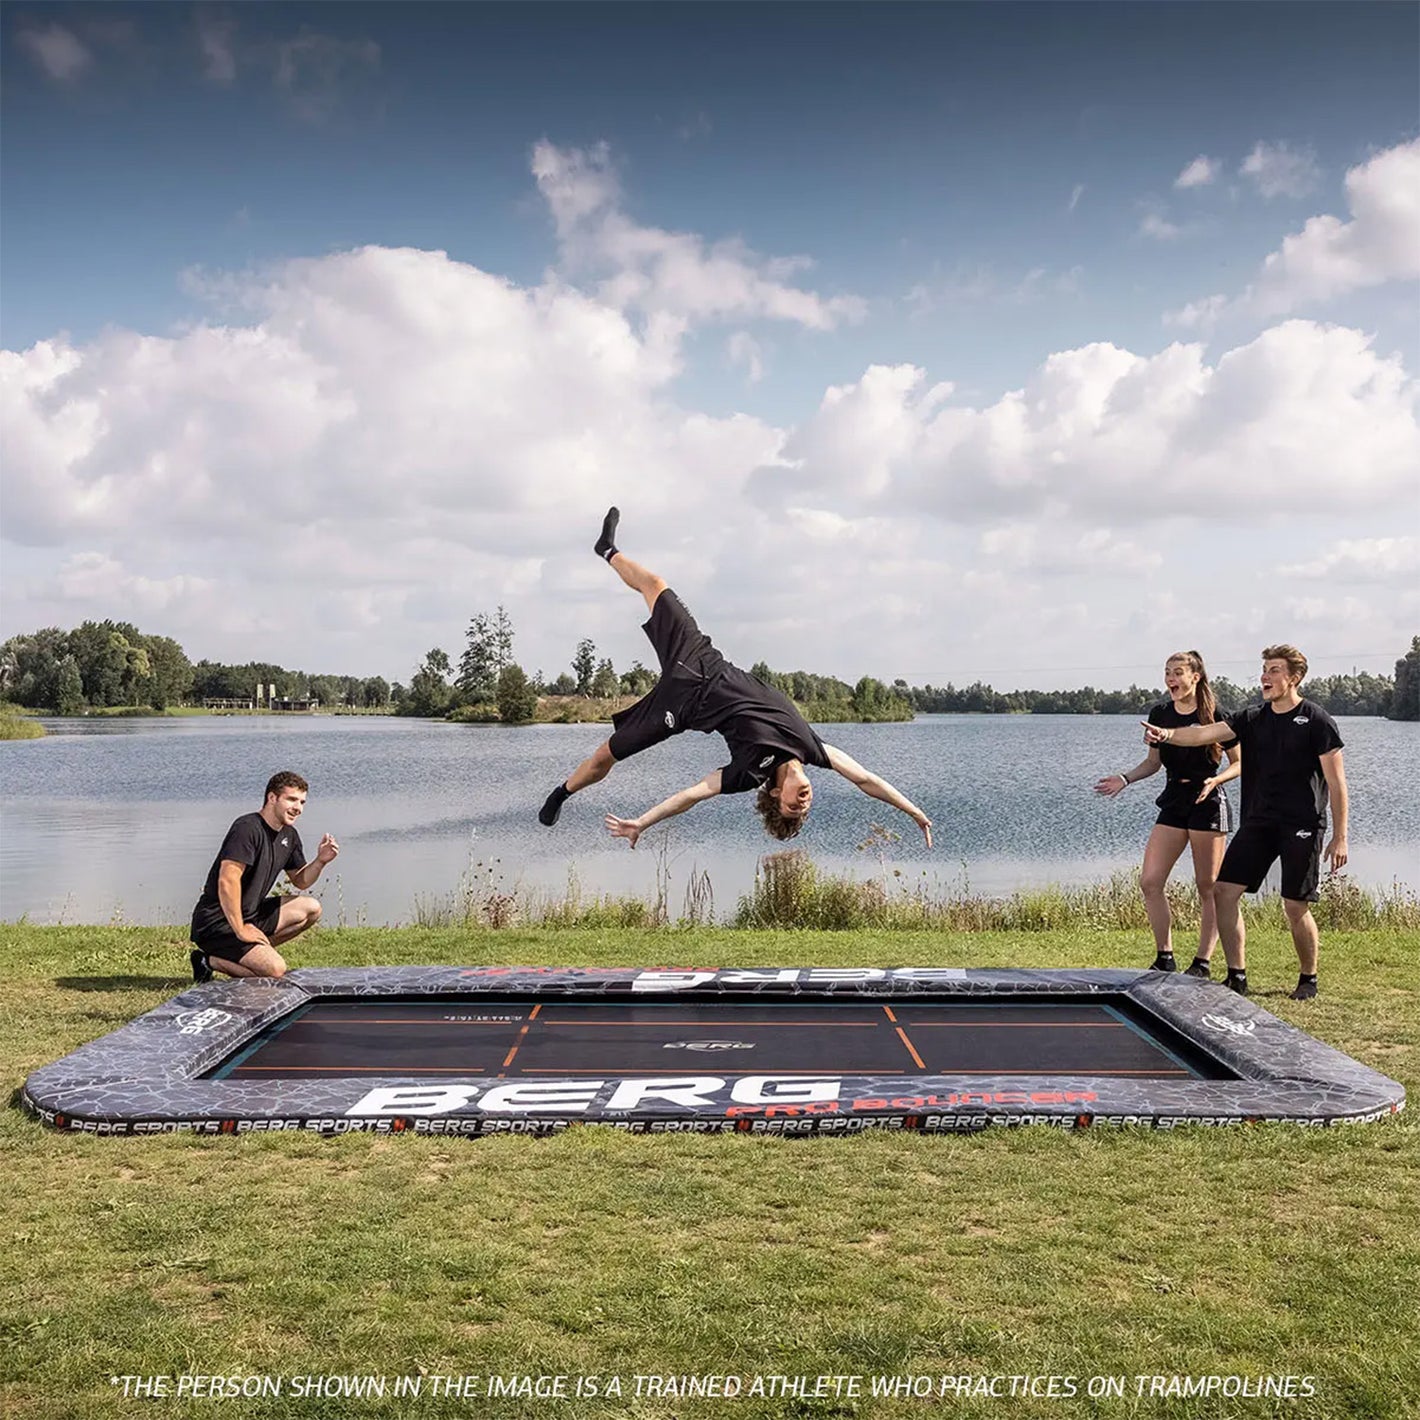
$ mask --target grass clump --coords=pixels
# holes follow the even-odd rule
[[[31,717],[31,712],[7,702],[0,702],[0,740],[22,740],[43,738],[46,733],[44,727]]]
[[[761,858],[752,889],[739,900],[732,924],[742,928],[798,928],[841,931],[870,929],[974,931],[1147,930],[1148,922],[1135,870],[1117,872],[1105,879],[1083,885],[1030,887],[999,898],[974,895],[965,877],[950,885],[928,880],[925,873],[913,883],[885,865],[877,876],[865,878],[823,872],[803,850],[790,850]],[[1322,930],[1420,929],[1420,896],[1399,882],[1383,890],[1367,889],[1342,876],[1325,879],[1313,914]],[[1166,891],[1176,929],[1198,926],[1198,895],[1189,882],[1171,879]],[[1276,922],[1283,913],[1279,894],[1269,893],[1243,899],[1243,916],[1250,928]]]

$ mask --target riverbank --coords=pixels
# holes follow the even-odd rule
[[[100,1139],[54,1134],[12,1108],[0,1115],[0,1144],[28,1181],[0,1201],[0,1306],[12,1321],[3,1373],[9,1414],[82,1420],[133,1413],[110,1376],[181,1374],[281,1378],[283,1397],[237,1402],[242,1417],[353,1415],[356,1402],[294,1396],[291,1377],[376,1376],[386,1389],[357,1402],[360,1416],[619,1417],[696,1420],[727,1414],[728,1401],[635,1393],[636,1377],[770,1377],[858,1376],[863,1399],[808,1399],[791,1391],[733,1401],[734,1415],[918,1417],[921,1400],[869,1397],[873,1378],[1058,1376],[1052,1416],[1199,1416],[1201,1401],[1178,1398],[1183,1377],[1227,1376],[1292,1385],[1307,1420],[1400,1416],[1420,1385],[1411,1173],[1418,1140],[1413,1116],[1348,1130],[1000,1131],[967,1138],[874,1135],[845,1140],[628,1136],[590,1128],[543,1141],[284,1137]],[[1136,932],[941,933],[565,930],[320,930],[292,947],[301,965],[419,964],[1072,966],[1138,963]],[[180,928],[6,928],[0,934],[0,1051],[11,1091],[33,1069],[149,1009],[189,983]],[[1323,996],[1309,1004],[1284,999],[1296,966],[1288,937],[1273,927],[1249,942],[1259,1004],[1416,1090],[1420,1088],[1420,1010],[1410,981],[1420,937],[1381,931],[1332,934],[1323,945]],[[433,1394],[430,1376],[566,1376],[567,1397],[489,1399]],[[983,1393],[950,1399],[952,1416],[999,1420],[1003,1401]],[[1090,1377],[1127,1377],[1127,1400],[1089,1400]],[[1173,1399],[1138,1400],[1137,1377],[1178,1378]],[[170,1417],[208,1414],[208,1400],[145,1401]],[[1233,1400],[1229,1415],[1278,1414],[1278,1401]],[[418,1402],[391,1394],[397,1376],[425,1378]],[[601,1395],[572,1393],[595,1375]]]
[[[33,713],[8,703],[0,703],[0,740],[23,740],[43,738],[46,732],[43,726],[33,717]]]

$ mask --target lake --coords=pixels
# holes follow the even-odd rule
[[[318,885],[328,924],[397,924],[412,921],[417,904],[443,901],[470,870],[494,887],[534,889],[560,898],[572,878],[584,892],[654,897],[659,873],[668,876],[670,910],[678,913],[691,872],[708,872],[719,917],[751,886],[758,858],[779,847],[763,834],[748,795],[721,797],[651,830],[634,852],[601,827],[605,812],[631,818],[727,760],[720,737],[688,733],[617,767],[606,781],[569,800],[555,830],[542,829],[534,817],[546,794],[607,735],[605,725],[469,726],[381,717],[232,717],[46,720],[47,739],[0,744],[0,918],[38,923],[185,923],[228,823],[260,805],[265,781],[278,769],[296,768],[312,785],[301,831],[309,855],[326,830],[340,841],[342,854]],[[1139,863],[1163,775],[1110,801],[1092,794],[1094,780],[1142,758],[1141,734],[1133,717],[932,715],[906,724],[820,726],[821,734],[920,803],[934,821],[934,849],[926,850],[915,824],[826,771],[814,771],[816,797],[810,822],[796,841],[826,868],[880,872],[877,850],[861,847],[876,822],[900,835],[887,854],[906,880],[994,895],[1048,882],[1081,883]],[[1420,725],[1365,718],[1341,720],[1351,798],[1350,876],[1364,885],[1420,887]]]

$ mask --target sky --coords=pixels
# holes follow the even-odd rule
[[[12,2],[0,25],[0,636],[112,616],[180,641],[191,657],[408,681],[430,647],[461,655],[470,619],[506,607],[523,667],[554,678],[586,636],[621,669],[654,658],[639,629],[644,608],[590,552],[607,505],[622,508],[621,549],[670,581],[731,660],[842,677],[1020,688],[1158,684],[1169,653],[1198,648],[1215,673],[1250,682],[1265,644],[1295,642],[1318,673],[1389,672],[1420,629],[1420,10],[1410,3],[1031,3],[83,5]]]

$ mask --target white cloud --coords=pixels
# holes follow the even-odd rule
[[[1073,528],[1054,522],[1045,523],[1013,523],[989,529],[980,536],[978,548],[982,558],[993,566],[1052,576],[1133,577],[1157,571],[1164,563],[1159,550],[1122,537],[1107,527]]]
[[[1072,212],[1075,211],[1086,189],[1085,184],[1076,184],[1072,190],[1067,206],[1067,210]]]
[[[61,82],[72,80],[93,65],[93,53],[72,30],[56,23],[52,23],[42,28],[25,26],[19,29],[15,40],[48,77]]]
[[[1269,144],[1259,140],[1239,168],[1239,175],[1250,179],[1265,198],[1284,196],[1297,198],[1305,196],[1314,190],[1320,182],[1320,172],[1314,153],[1309,149],[1292,150],[1286,143]]]
[[[1217,293],[1165,314],[1163,323],[1183,329],[1208,329],[1225,315],[1237,312],[1265,318],[1286,314],[1304,305],[1323,304],[1357,290],[1420,277],[1420,139],[1384,151],[1348,171],[1344,182],[1352,220],[1344,222],[1329,213],[1311,218],[1300,232],[1286,236],[1280,249],[1268,255],[1257,278],[1235,301]]]
[[[1175,311],[1166,312],[1163,318],[1164,325],[1184,330],[1206,333],[1211,331],[1226,311],[1229,304],[1227,298],[1221,295],[1215,295],[1189,304]]]
[[[1169,221],[1157,211],[1150,211],[1145,214],[1140,223],[1139,234],[1159,241],[1169,241],[1177,239],[1184,232],[1182,227]]]
[[[1420,463],[1416,386],[1395,358],[1379,357],[1361,332],[1291,320],[1206,365],[1198,345],[1174,345],[1147,359],[1104,343],[1052,355],[1024,387],[981,409],[951,405],[914,367],[872,368],[858,384],[834,389],[816,416],[794,431],[784,448],[794,467],[756,485],[788,488],[799,506],[923,509],[952,522],[1010,514],[1040,516],[1057,507],[1069,516],[1121,526],[1173,515],[1250,517],[1278,509],[1334,508],[1343,489],[1347,511],[1382,512],[1415,495],[1414,470]]]
[[[1413,585],[1420,585],[1420,536],[1392,536],[1386,537],[1342,540],[1316,558],[1280,567],[1281,574],[1290,577],[1322,578],[1347,583],[1391,583],[1407,577]]]
[[[1354,290],[1420,277],[1420,139],[1385,151],[1346,173],[1345,186],[1352,219],[1348,223],[1328,214],[1309,219],[1301,232],[1286,237],[1280,250],[1269,255],[1257,281],[1245,299],[1262,315],[1281,314],[1307,303],[1328,301]]]
[[[204,76],[208,81],[228,87],[235,82],[237,74],[236,25],[233,20],[214,13],[205,7],[199,7],[196,13],[197,38],[204,65]]]
[[[1217,179],[1221,166],[1219,161],[1200,154],[1184,167],[1174,182],[1174,188],[1187,189],[1211,184]]]
[[[863,317],[866,305],[855,296],[822,297],[788,282],[812,264],[804,257],[762,258],[735,238],[708,244],[699,236],[637,225],[621,209],[622,194],[605,144],[588,149],[561,149],[544,140],[533,148],[533,174],[554,215],[566,267],[572,274],[606,273],[598,294],[617,309],[637,311],[670,322],[778,319],[823,332]]]
[[[1058,298],[1074,299],[1080,296],[1083,286],[1083,268],[1077,265],[1065,271],[1053,272],[1044,267],[1032,268],[1020,275],[998,273],[986,264],[973,267],[960,266],[948,276],[934,273],[931,279],[916,283],[907,291],[904,300],[912,318],[921,320],[943,309],[984,302],[1021,306]]]

